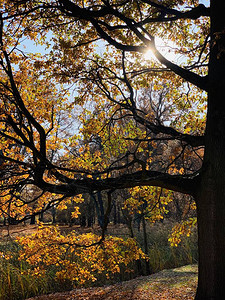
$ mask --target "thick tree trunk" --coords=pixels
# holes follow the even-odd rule
[[[204,163],[202,170],[202,179],[197,197],[198,230],[199,236],[199,279],[196,300],[220,300],[225,299],[225,19],[221,11],[225,11],[225,0],[211,0],[211,50],[209,68],[209,78],[208,111],[206,133],[206,141]]]
[[[215,188],[208,186],[202,194],[202,204],[198,206],[198,220],[199,242],[199,278],[196,300],[207,300],[211,299],[216,300],[225,299],[225,200],[224,202],[225,196],[224,191],[225,183],[224,181],[224,186],[221,191],[218,187],[217,192],[216,192]]]

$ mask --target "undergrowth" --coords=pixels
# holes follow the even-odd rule
[[[73,286],[72,282],[68,281],[56,279],[56,273],[53,266],[49,266],[45,276],[32,276],[28,271],[30,267],[26,261],[18,261],[19,251],[19,247],[17,243],[12,240],[0,242],[0,300],[16,300],[25,299],[34,296],[53,292],[70,290]],[[157,226],[149,226],[147,235],[149,256],[150,269],[153,274],[161,270],[173,268],[189,264],[197,263],[197,236],[195,232],[190,238],[184,237],[182,243],[176,247],[171,247],[168,242],[168,235],[171,229],[169,225],[163,225]],[[133,273],[127,273],[124,266],[121,267],[121,272],[112,278],[108,279],[101,275],[99,275],[97,280],[94,285],[99,285],[110,284],[117,281],[122,281],[131,279],[141,274],[145,274],[145,262],[135,262],[130,267],[134,269]],[[143,237],[141,232],[136,232],[136,240],[143,249]]]

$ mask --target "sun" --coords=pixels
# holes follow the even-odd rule
[[[156,47],[163,56],[174,63],[177,59],[177,57],[175,53],[175,50],[177,47],[174,42],[167,40],[166,42],[161,39],[162,38],[156,37],[155,39],[155,43]],[[154,56],[154,52],[152,49],[148,49],[144,54],[144,59],[148,61],[157,61],[157,59],[155,55]]]
[[[150,49],[148,49],[144,54],[144,59],[147,60],[156,60],[155,55],[154,55],[152,50]]]

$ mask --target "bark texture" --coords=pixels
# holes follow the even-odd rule
[[[225,149],[225,74],[224,70],[225,64],[225,20],[224,15],[220,13],[225,11],[225,1],[211,0],[211,50],[209,68],[208,114],[207,119],[205,154],[200,188],[197,197],[197,208],[199,241],[199,282],[195,300],[210,300],[208,299],[220,300],[225,299],[225,178],[224,174],[225,166],[225,157],[224,153]]]

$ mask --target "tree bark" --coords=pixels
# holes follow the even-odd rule
[[[211,167],[207,167],[210,168],[205,173],[201,183],[202,187],[200,195],[197,201],[198,230],[199,263],[199,273],[197,293],[195,300],[201,300],[212,299],[216,300],[225,299],[225,179],[223,174],[223,170],[217,172],[220,173],[220,177],[212,175],[213,171]]]
[[[218,300],[225,299],[225,178],[224,174],[225,166],[225,157],[224,153],[225,149],[225,74],[224,70],[225,64],[225,20],[220,11],[225,11],[225,1],[211,0],[211,50],[209,66],[209,75],[208,110],[206,130],[206,140],[204,162],[202,170],[202,178],[199,191],[197,195],[197,206],[199,245],[199,277],[196,300],[210,300],[208,299]]]
[[[147,256],[149,255],[148,246],[148,240],[147,236],[146,223],[144,214],[142,212],[142,220],[143,232],[144,248],[144,252]],[[147,259],[145,259],[146,275],[150,275],[151,273],[149,262],[149,260]]]
[[[34,225],[35,223],[35,215],[33,214],[32,216],[31,214],[30,225]]]

